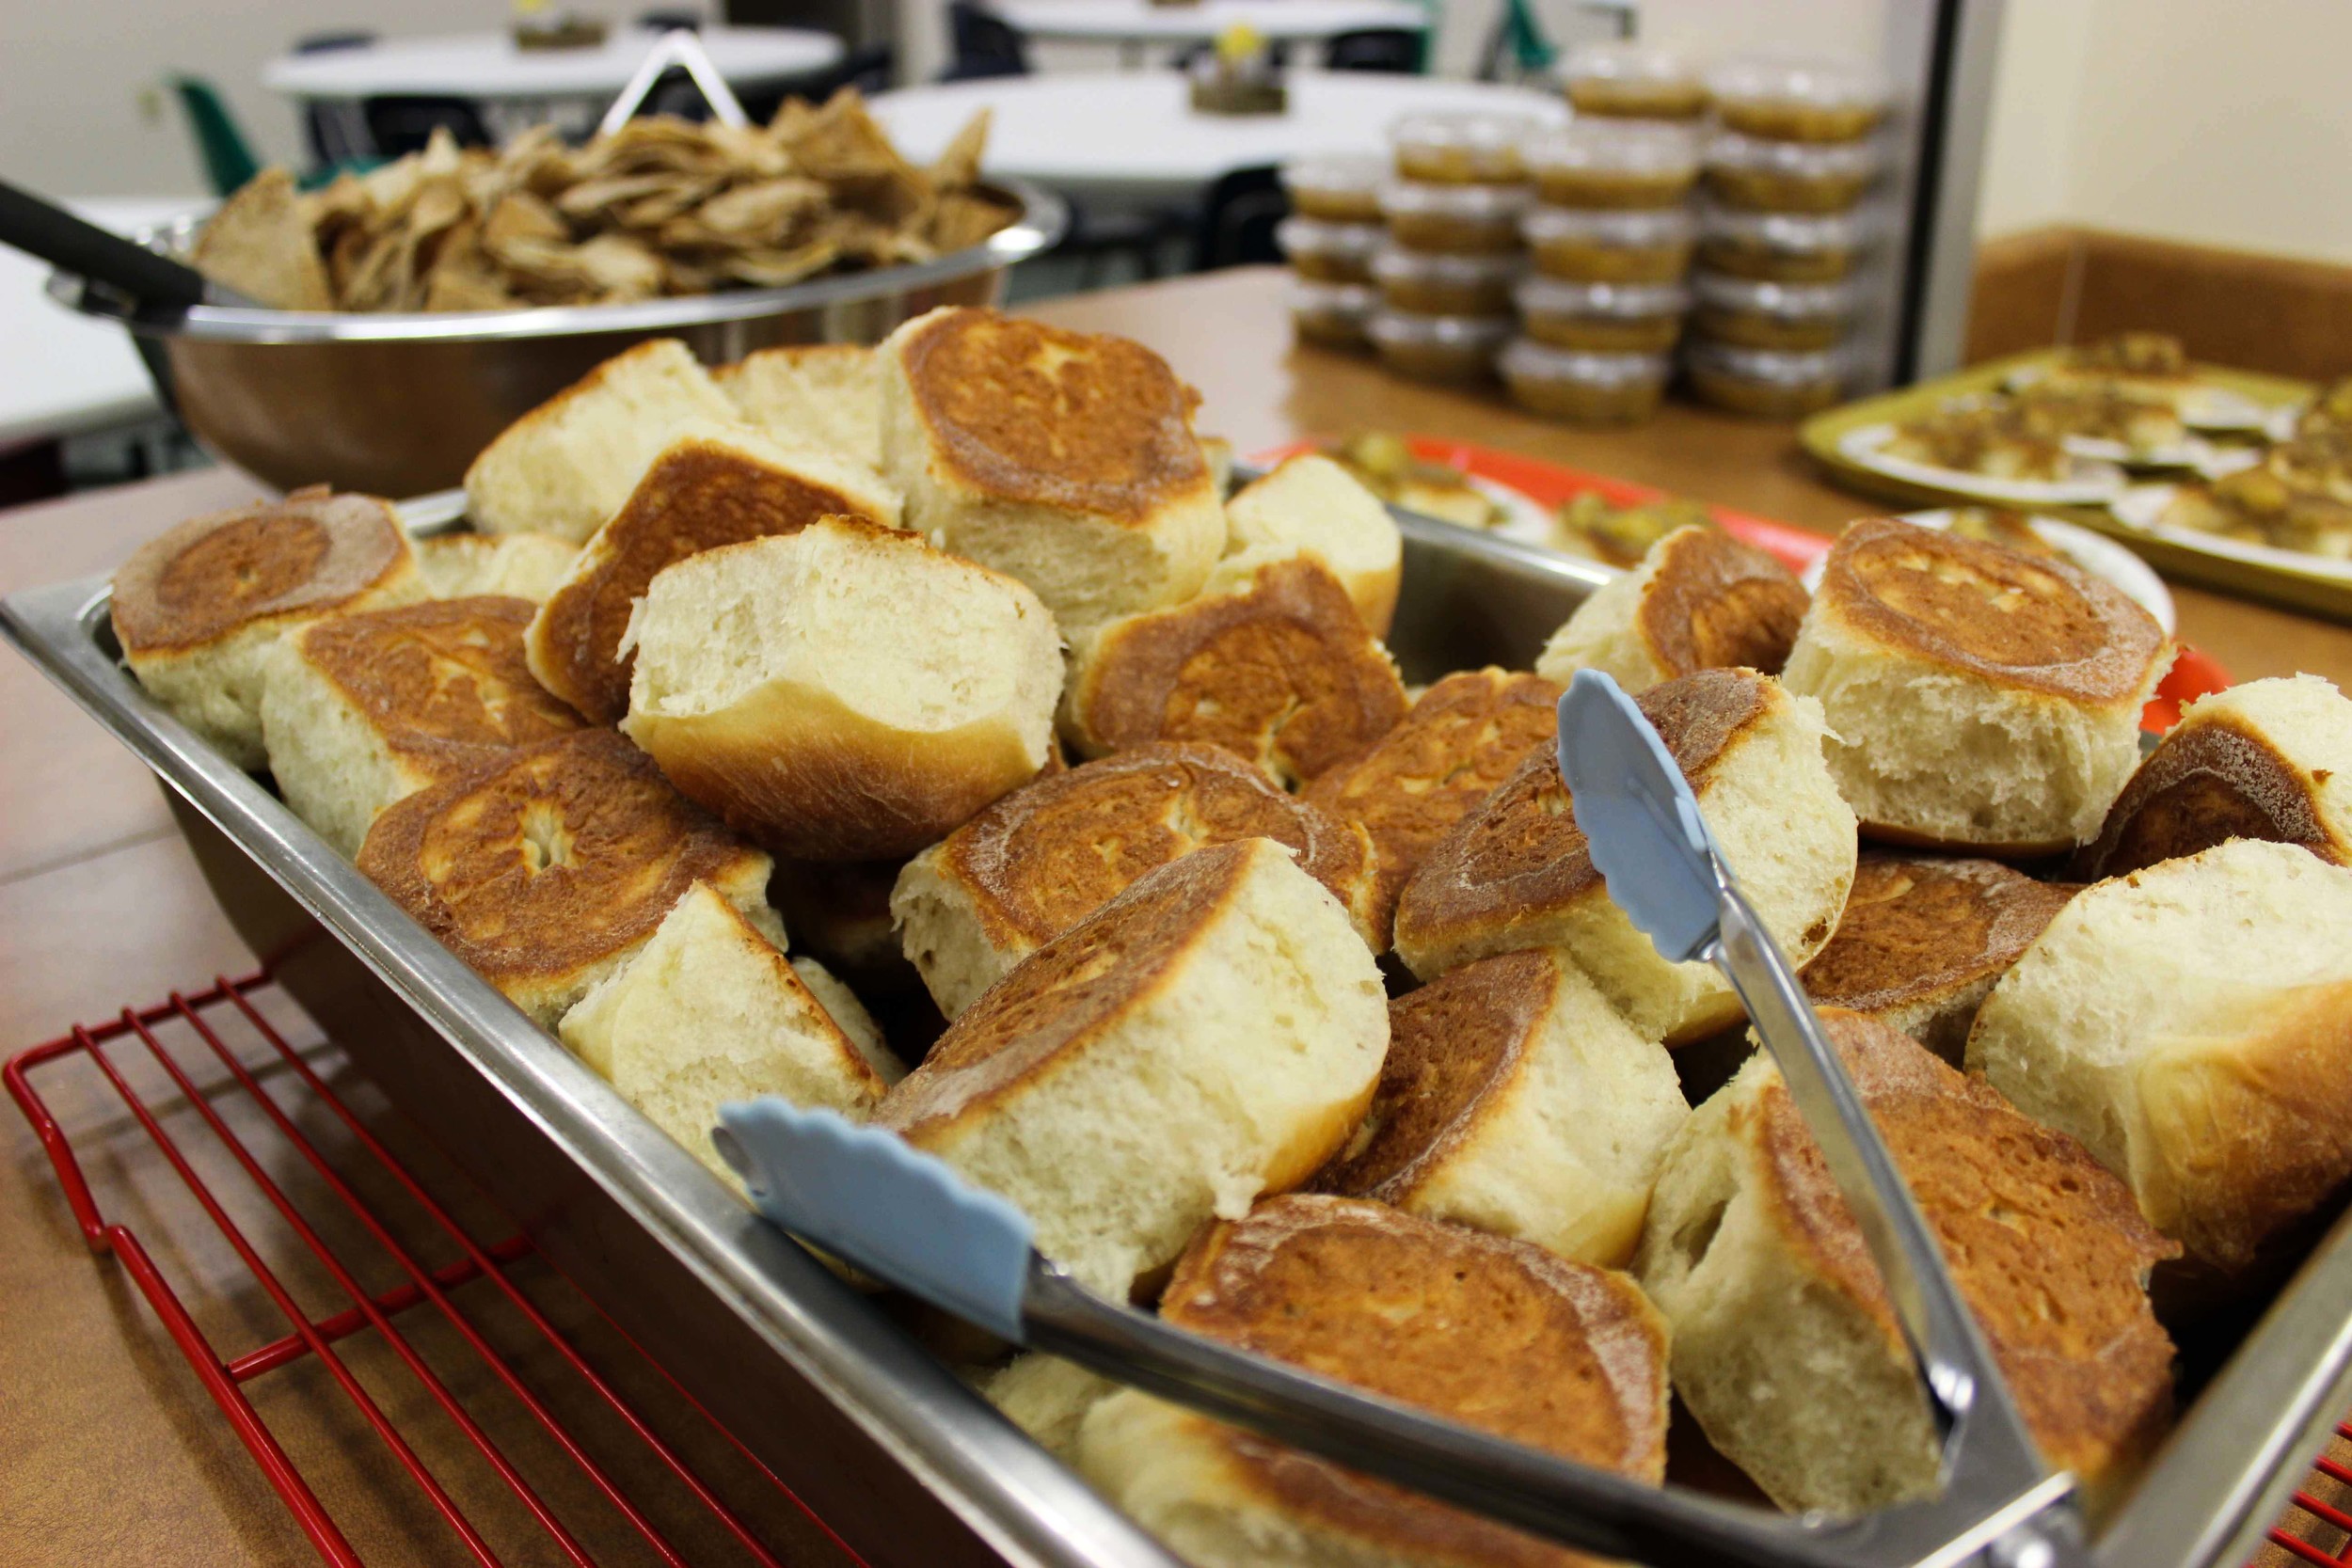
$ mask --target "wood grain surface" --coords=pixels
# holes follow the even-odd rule
[[[316,1560],[119,1269],[86,1251],[39,1148],[19,1117],[0,1110],[0,1568],[40,1563],[307,1563]],[[145,770],[13,655],[0,656],[0,1045],[10,1050],[250,962],[218,916]],[[1581,433],[1519,414],[1500,397],[1414,386],[1348,355],[1292,347],[1279,274],[1260,268],[1056,301],[1035,313],[1070,325],[1128,334],[1157,348],[1203,392],[1202,429],[1229,436],[1244,454],[1298,436],[1375,428],[1474,440],[1653,484],[1829,532],[1869,508],[1822,484],[1798,453],[1788,430],[1671,404],[1654,423],[1624,432]],[[105,1203],[145,1233],[161,1264],[231,1353],[283,1332],[274,1311],[177,1191],[160,1160],[92,1074],[56,1075],[70,1128]],[[254,1394],[319,1479],[323,1496],[373,1562],[459,1561],[459,1544],[361,1432],[314,1365],[263,1378]],[[105,570],[165,526],[255,494],[251,481],[215,470],[0,515],[0,592]],[[2352,683],[2352,631],[2177,587],[2184,632],[2244,678],[2306,669]],[[540,1477],[597,1561],[651,1560],[617,1513],[573,1483],[531,1422],[424,1313],[410,1316],[465,1402]],[[448,1426],[370,1336],[349,1341],[353,1366],[389,1403],[428,1464],[483,1511],[508,1562],[556,1560]],[[529,1262],[519,1272],[601,1363],[622,1369],[655,1414],[781,1542],[806,1540],[771,1491],[696,1423],[560,1283]],[[672,1488],[653,1486],[651,1506],[687,1535],[694,1561],[744,1561]],[[296,1267],[283,1227],[245,1201],[257,1239],[313,1307],[330,1301],[314,1267]],[[319,1060],[421,1164],[437,1162],[326,1049]],[[528,1346],[516,1323],[476,1284],[460,1294],[501,1344]],[[528,1377],[578,1407],[548,1353],[522,1350]],[[593,1441],[634,1477],[646,1468],[604,1424]],[[353,1158],[348,1136],[322,1126],[319,1141],[340,1166]],[[504,1227],[479,1200],[469,1205],[485,1235]],[[294,1172],[298,1162],[278,1144],[272,1168]],[[180,1111],[170,1124],[198,1141],[193,1117]]]

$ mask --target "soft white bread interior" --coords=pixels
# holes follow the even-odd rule
[[[272,652],[260,707],[272,776],[288,806],[346,857],[355,857],[377,814],[415,791],[459,775],[506,751],[580,728],[579,717],[535,684],[525,660],[522,638],[532,610],[527,601],[508,596],[476,596],[329,616],[283,637]]]
[[[1772,557],[1709,526],[1692,524],[1658,539],[1638,563],[1586,598],[1550,638],[1534,665],[1537,674],[1565,686],[1581,668],[1609,673],[1630,693],[1701,668],[1742,666],[1779,674],[1809,599],[1796,577]]]
[[[606,361],[582,379],[511,424],[473,461],[465,477],[469,515],[476,529],[492,534],[540,531],[574,543],[584,541],[623,503],[646,465],[678,429],[698,420],[739,423],[737,408],[680,341],[664,339],[644,342]]]
[[[558,1026],[563,1042],[629,1101],[741,1196],[742,1183],[711,1144],[719,1104],[773,1094],[800,1106],[827,1108],[862,1121],[904,1070],[882,1045],[869,1015],[845,989],[809,960],[787,960],[777,942],[783,928],[769,919],[765,932],[707,884],[698,882],[682,897],[641,950],[568,1010]]]
[[[622,646],[634,608],[659,571],[701,551],[760,537],[791,533],[826,515],[854,515],[895,527],[900,515],[898,498],[881,479],[853,460],[793,448],[749,427],[697,420],[681,426],[649,461],[618,509],[580,547],[564,578],[547,597],[528,639],[532,668],[542,684],[596,723],[616,723],[627,711],[631,660]]]
[[[1655,1188],[1635,1274],[1672,1325],[1673,1385],[1713,1445],[1785,1509],[1852,1513],[1932,1494],[1937,1483],[1939,1449],[1917,1376],[1860,1232],[1770,1056],[1761,1052],[1692,1114],[1671,1147]],[[2171,1346],[2145,1296],[2147,1270],[2174,1250],[2142,1222],[2124,1189],[2070,1138],[2031,1123],[1979,1080],[1960,1073],[1888,1025],[1828,1008],[1821,1022],[1936,1238],[2042,1453],[2099,1491],[2116,1486],[2162,1434],[2169,1414]]]
[[[883,472],[906,497],[906,522],[948,548],[1021,579],[1037,592],[1067,631],[1186,598],[1198,591],[1224,546],[1226,527],[1220,495],[1191,427],[1192,394],[1155,353],[1128,340],[1070,331],[986,310],[946,308],[905,323],[881,346]]]
[[[792,535],[763,538],[696,554],[658,573],[631,626],[636,657],[626,729],[682,791],[775,851],[806,861],[870,860],[914,853],[1038,772],[1048,759],[1061,665],[1056,624],[1035,594],[1018,581],[933,548],[916,536],[856,518],[828,517]]]
[[[882,464],[880,360],[873,349],[853,343],[778,347],[755,352],[738,362],[714,368],[711,374],[745,420],[792,445],[855,461],[878,471]]]
[[[1314,1182],[1322,1190],[1375,1199],[1416,1213],[1533,1243],[1579,1262],[1620,1267],[1632,1256],[1665,1146],[1688,1113],[1672,1060],[1658,1041],[1636,1033],[1581,974],[1548,950],[1526,950],[1464,965],[1391,1003],[1391,1045],[1372,1107],[1349,1147]]]
[[[333,613],[405,604],[424,596],[425,589],[409,540],[390,504],[373,497],[334,494],[316,486],[272,501],[191,518],[151,540],[127,560],[113,578],[109,618],[126,662],[144,689],[199,736],[244,768],[258,769],[265,761],[260,709],[272,653],[282,636]]]
[[[1260,546],[1295,546],[1317,553],[1343,582],[1370,632],[1385,638],[1393,615],[1401,577],[1402,541],[1398,528],[1377,498],[1337,463],[1316,452],[1289,457],[1268,473],[1246,486],[1227,502],[1228,555]]]
[[[1398,901],[1395,951],[1415,974],[1426,980],[1479,958],[1532,947],[1551,947],[1585,972],[1638,1032],[1677,1046],[1706,1037],[1737,1019],[1740,1005],[1718,972],[1706,962],[1669,963],[1611,899],[1591,857],[1550,748],[1539,747],[1430,853]],[[1653,688],[1637,698],[1692,786],[1701,812],[1750,900],[1792,963],[1802,965],[1830,939],[1850,890],[1857,856],[1854,819],[1830,778],[1822,754],[1825,733],[1818,706],[1752,670],[1705,670]]]
[[[2017,854],[2059,852],[2092,839],[2138,760],[2139,714],[2173,658],[2174,647],[2147,611],[2112,585],[2071,564],[1883,518],[1853,524],[1833,550],[1783,674],[1790,689],[1820,700],[1832,734],[1827,754],[1841,789],[1871,836],[1894,842]]]
[[[542,603],[570,571],[579,552],[577,545],[549,533],[525,531],[501,535],[463,532],[443,533],[416,542],[418,561],[430,596],[442,599],[500,594]]]
[[[2172,858],[2193,854],[2234,837],[2296,844],[2334,864],[2352,864],[2352,703],[2320,676],[2300,675],[2247,682],[2193,701],[2118,797],[2099,834],[2076,858],[2071,873],[2087,881],[2120,875]]]
[[[1204,1220],[1241,1215],[1258,1195],[1298,1185],[1344,1143],[1373,1093],[1389,1037],[1385,991],[1376,964],[1338,901],[1272,840],[1253,839],[1198,850],[1140,879],[1086,921],[1033,955],[960,1016],[920,1067],[885,1099],[875,1119],[955,1167],[965,1180],[1011,1199],[1036,1225],[1038,1247],[1090,1289],[1122,1299],[1138,1278],[1171,1262]]]
[[[1027,1435],[1063,1463],[1075,1464],[1079,1429],[1086,1416],[1102,1399],[1118,1390],[1120,1386],[1073,1363],[1039,1352],[1025,1352],[979,1382],[979,1392]]]
[[[1966,1062],[2028,1115],[2082,1141],[2100,1163],[2127,1180],[2146,1217],[2200,1261],[2229,1272],[2251,1264],[2265,1243],[2327,1199],[2352,1172],[2352,873],[2290,845],[2235,840],[2087,888],[2060,911],[1986,998],[1967,1039]]]
[[[1664,1323],[1628,1277],[1565,1261],[1533,1246],[1418,1218],[1373,1202],[1296,1195],[1267,1201],[1238,1224],[1215,1226],[1185,1256],[1160,1307],[1163,1319],[1180,1327],[1509,1439],[1655,1485],[1662,1478],[1667,1409]],[[1123,1388],[1095,1402],[1079,1428],[1078,1467],[1105,1496],[1197,1568],[1587,1568],[1593,1560],[1138,1392]]]

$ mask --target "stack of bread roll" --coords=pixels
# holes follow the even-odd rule
[[[713,375],[674,343],[632,349],[505,433],[469,477],[473,533],[413,546],[384,502],[313,493],[189,522],[141,551],[116,578],[115,627],[134,673],[197,735],[273,777],[286,802],[405,911],[725,1182],[708,1135],[719,1103],[771,1093],[882,1125],[1026,1211],[1041,1248],[1093,1291],[1157,1304],[1170,1322],[1650,1482],[1661,1478],[1670,1386],[1707,1437],[1784,1507],[1852,1512],[1919,1496],[1936,1483],[1932,1432],[1888,1304],[1802,1120],[1712,968],[1665,961],[1610,898],[1554,756],[1554,704],[1577,670],[1606,670],[1637,695],[1772,934],[1802,971],[2045,1450],[2099,1488],[2122,1485],[2168,1420],[2172,1347],[2146,1290],[2152,1271],[2242,1293],[2352,1177],[2352,706],[2322,681],[2263,681],[2201,702],[2143,763],[2138,715],[2173,649],[2136,604],[2072,566],[1889,521],[1851,528],[1811,595],[1775,561],[1705,527],[1680,530],[1577,610],[1524,670],[1434,671],[1408,691],[1384,641],[1399,598],[1403,542],[1384,508],[1328,459],[1299,455],[1230,492],[1193,425],[1192,391],[1148,348],[971,309],[913,320],[877,349],[773,350]],[[1549,1560],[1528,1540],[1041,1358],[964,1369],[1017,1420],[1192,1561],[1217,1564]]]

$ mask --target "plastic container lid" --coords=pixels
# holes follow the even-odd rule
[[[1371,260],[1372,276],[1382,284],[1420,279],[1470,287],[1514,278],[1525,269],[1525,260],[1519,253],[1446,253],[1420,251],[1391,244],[1379,249]]]
[[[1515,163],[1518,147],[1542,124],[1534,116],[1521,113],[1468,110],[1425,112],[1404,115],[1391,125],[1391,146],[1399,152],[1465,152],[1476,160],[1501,159]]]
[[[1855,213],[1800,214],[1751,211],[1709,201],[1699,204],[1697,222],[1701,236],[1747,240],[1778,251],[1811,253],[1856,249],[1862,245],[1867,231]]]
[[[1282,220],[1276,228],[1276,242],[1287,257],[1313,256],[1359,261],[1372,255],[1387,241],[1386,226],[1376,222],[1345,223],[1294,216]]]
[[[1822,381],[1842,379],[1847,366],[1846,355],[1836,349],[1804,352],[1751,348],[1701,338],[1686,339],[1684,349],[1686,359],[1692,367],[1778,387],[1802,388]]]
[[[1728,59],[1708,74],[1708,87],[1718,100],[1740,103],[1777,103],[1838,110],[1875,110],[1886,107],[1891,91],[1883,75],[1858,61],[1780,56],[1761,55]]]
[[[1867,178],[1876,173],[1885,161],[1881,148],[1873,141],[1817,142],[1777,140],[1722,130],[1708,140],[1703,156],[1707,168],[1743,172],[1762,172],[1795,178]]]
[[[1385,309],[1375,311],[1367,326],[1368,335],[1378,344],[1397,346],[1422,345],[1486,351],[1498,346],[1516,330],[1516,318],[1509,315],[1490,316],[1427,315]]]
[[[1702,269],[1693,273],[1690,282],[1699,303],[1718,309],[1754,312],[1784,320],[1800,321],[1841,320],[1852,313],[1859,292],[1851,281],[1788,283],[1755,279]]]
[[[1636,320],[1680,314],[1690,309],[1692,293],[1680,283],[1578,282],[1535,274],[1520,280],[1514,293],[1524,315],[1561,315]]]
[[[1518,184],[1452,183],[1391,180],[1380,186],[1379,201],[1384,214],[1453,218],[1481,223],[1505,222],[1517,217],[1529,207],[1534,198],[1529,187]]]
[[[1687,207],[1646,209],[1575,209],[1544,204],[1529,207],[1520,219],[1521,235],[1531,243],[1587,241],[1595,244],[1630,248],[1647,248],[1688,243],[1694,234],[1697,221]]]
[[[1530,138],[1522,147],[1522,157],[1532,174],[1592,172],[1660,177],[1696,174],[1702,148],[1695,132],[1679,123],[1588,118]]]
[[[1368,196],[1375,192],[1390,171],[1388,160],[1375,152],[1311,154],[1292,160],[1280,167],[1280,180],[1289,191],[1324,193],[1335,196]]]
[[[1597,81],[1639,83],[1685,83],[1700,86],[1700,74],[1685,58],[1666,50],[1614,40],[1580,44],[1570,49],[1560,71],[1563,82]]]
[[[1514,339],[1502,351],[1498,364],[1504,376],[1577,382],[1597,388],[1609,388],[1662,382],[1671,372],[1670,356],[1664,354],[1612,353],[1565,349],[1523,337]]]
[[[1329,281],[1294,277],[1290,288],[1290,303],[1294,310],[1315,311],[1366,315],[1378,306],[1379,296],[1376,287],[1367,283]]]

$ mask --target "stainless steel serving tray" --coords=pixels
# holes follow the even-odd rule
[[[268,793],[149,700],[119,662],[103,578],[22,593],[0,603],[0,632],[155,771],[225,911],[286,988],[393,1099],[516,1216],[541,1249],[871,1562],[915,1568],[1003,1561],[1045,1568],[1179,1568],[1174,1559],[1008,1423],[882,1313],[746,1210],[703,1167],[444,949]],[[2117,1568],[2235,1568],[2275,1514],[2352,1386],[2352,1228],[2339,1222],[2205,1386],[2136,1491],[2106,1522],[2098,1556]],[[1490,662],[1525,668],[1549,631],[1604,578],[1587,564],[1399,512],[1406,541],[1404,585],[1391,643],[1409,681]],[[452,493],[403,509],[421,533],[455,526],[464,500]]]

